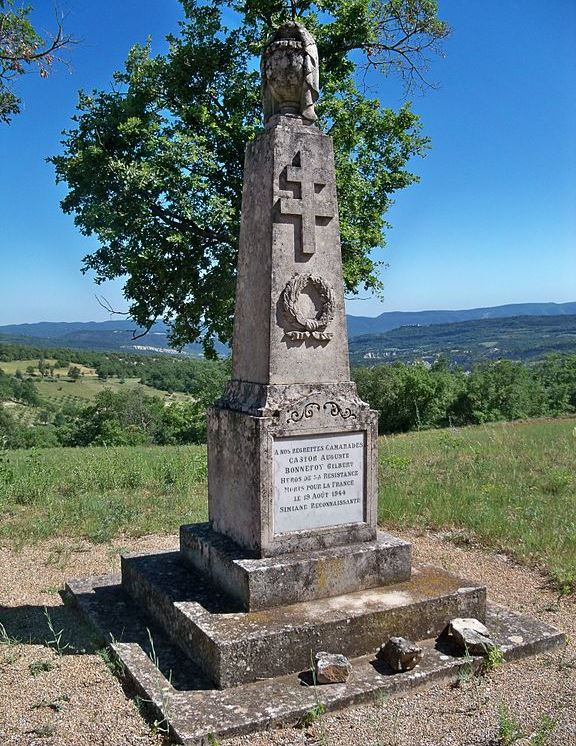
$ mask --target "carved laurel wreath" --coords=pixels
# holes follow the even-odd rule
[[[287,283],[282,294],[283,305],[288,316],[300,326],[302,330],[285,332],[291,340],[300,340],[308,338],[312,338],[323,341],[330,340],[334,334],[323,331],[332,320],[335,312],[335,297],[333,287],[320,276],[307,274],[295,274]],[[301,293],[308,285],[313,286],[320,296],[322,303],[320,316],[311,318],[305,317],[298,311],[298,300]]]

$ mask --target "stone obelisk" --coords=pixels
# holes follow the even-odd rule
[[[376,530],[376,415],[358,396],[349,376],[336,193],[331,140],[316,128],[314,106],[318,93],[318,63],[314,41],[302,26],[294,23],[281,27],[268,42],[262,60],[265,130],[247,147],[233,353],[233,378],[225,395],[209,412],[209,523],[181,526],[179,551],[122,555],[122,576],[101,576],[68,583],[68,591],[111,647],[124,672],[153,711],[158,722],[166,724],[181,743],[193,746],[299,719],[321,704],[329,709],[372,699],[375,692],[396,693],[459,670],[463,660],[436,649],[436,638],[454,618],[474,619],[494,625],[501,648],[516,655],[546,649],[563,641],[558,631],[500,608],[487,610],[485,587],[430,566],[411,567],[410,543]],[[426,663],[418,671],[395,673],[374,655],[393,636],[423,642]],[[321,680],[308,677],[311,660],[326,658],[324,650],[346,657],[346,682],[315,686]]]
[[[318,59],[315,42],[302,25],[289,22],[268,40],[261,63],[265,129],[246,149],[234,330],[232,380],[223,398],[208,413],[209,537],[192,526],[182,531],[183,550],[194,567],[214,574],[247,608],[327,596],[405,579],[410,575],[409,544],[399,541],[393,551],[377,539],[377,414],[357,396],[355,384],[350,380],[337,197],[332,139],[318,130],[314,105],[318,95]],[[223,553],[215,554],[224,537],[232,542],[227,553],[238,558],[261,559],[280,555],[293,572],[282,593],[274,600],[250,588],[239,595],[235,574]],[[323,557],[315,553],[342,546],[340,565],[331,557],[330,582],[323,581]],[[306,561],[293,557],[307,551]]]

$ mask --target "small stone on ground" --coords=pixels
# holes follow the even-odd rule
[[[343,654],[330,654],[326,652],[319,652],[316,654],[315,669],[315,673],[316,683],[320,684],[341,683],[345,682],[351,673],[352,667],[348,659]]]
[[[395,671],[400,672],[412,670],[423,657],[423,651],[421,647],[403,637],[391,637],[378,651],[377,657],[384,661]]]
[[[487,655],[490,650],[495,648],[495,644],[490,637],[489,631],[479,620],[472,618],[455,618],[450,621],[445,631],[448,638],[451,638],[463,651],[467,650],[470,655]]]

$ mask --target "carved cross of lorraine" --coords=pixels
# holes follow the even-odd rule
[[[330,219],[334,217],[334,206],[317,201],[317,197],[325,186],[325,183],[316,181],[313,174],[304,166],[287,166],[286,180],[290,183],[300,184],[300,198],[280,198],[279,208],[282,215],[297,215],[301,217],[302,253],[310,255],[315,253],[316,247],[316,232],[317,218]]]

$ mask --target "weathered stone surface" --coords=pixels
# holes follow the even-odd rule
[[[247,556],[268,557],[291,552],[300,552],[375,540],[377,516],[377,414],[356,399],[349,400],[335,397],[335,387],[318,386],[315,391],[282,401],[276,400],[278,405],[271,416],[256,416],[224,406],[216,406],[208,412],[208,467],[209,517],[214,530],[229,537],[247,551]],[[362,520],[352,520],[330,507],[332,502],[348,498],[349,487],[338,487],[342,480],[334,477],[335,473],[345,473],[353,462],[350,450],[332,451],[335,434],[345,439],[362,437],[364,441],[363,458],[362,509],[356,517]],[[319,528],[308,527],[286,531],[276,524],[278,488],[291,488],[295,505],[314,503],[320,506],[315,511],[326,513],[325,525]],[[274,454],[283,449],[288,441],[297,446],[296,438],[308,439],[312,435],[315,440],[314,449],[303,453],[303,458],[312,454],[317,460],[309,464],[279,465]],[[309,466],[313,471],[288,473],[287,469],[300,469]],[[327,461],[334,453],[340,457],[340,461]],[[335,472],[331,467],[342,466]]]
[[[333,654],[325,652],[318,652],[315,656],[315,679],[317,684],[325,684],[342,683],[346,682],[352,670],[351,662],[343,654]]]
[[[472,655],[486,655],[495,645],[486,626],[476,618],[455,618],[450,621],[446,629],[445,633],[448,638],[452,638],[457,645],[463,650],[467,650]]]
[[[377,503],[377,413],[358,397],[349,368],[332,139],[292,117],[273,116],[265,130],[246,148],[232,362],[232,380],[224,396],[208,413],[208,457],[209,519],[214,530],[231,538],[251,556],[266,557],[376,540]],[[323,459],[335,438],[364,441],[362,452],[341,452],[341,479],[335,478]],[[297,454],[281,452],[299,448],[298,439],[314,441],[308,449],[317,463],[283,463]]]
[[[268,729],[276,725],[296,722],[320,702],[328,710],[335,710],[347,705],[373,701],[376,691],[388,696],[404,694],[443,679],[456,679],[459,668],[468,664],[459,657],[447,656],[432,638],[417,642],[426,652],[418,668],[401,676],[390,676],[381,661],[370,655],[352,658],[353,674],[345,684],[319,687],[303,686],[297,674],[259,681],[228,689],[213,689],[193,663],[174,646],[149,618],[137,611],[131,599],[122,592],[118,575],[68,582],[67,597],[76,602],[87,620],[92,624],[103,643],[108,645],[123,667],[125,675],[143,699],[149,702],[154,718],[168,724],[173,738],[187,746],[205,746],[210,735],[219,739]],[[564,643],[564,635],[544,623],[493,605],[487,605],[487,622],[495,641],[510,660],[552,649]],[[155,666],[150,658],[148,629],[151,629],[160,669]],[[482,665],[479,658],[472,665]]]
[[[349,544],[344,552],[338,547],[305,552],[296,552],[265,559],[247,558],[245,550],[223,535],[212,530],[208,524],[195,524],[180,527],[180,553],[185,562],[202,573],[234,599],[244,611],[255,611],[272,607],[340,595],[345,593],[409,580],[411,572],[411,545],[407,542],[380,531],[376,540]]]
[[[218,594],[205,578],[184,566],[177,551],[150,555],[122,556],[122,586],[190,657],[218,687],[224,688],[255,680],[309,669],[313,653],[318,650],[336,650],[349,657],[361,655],[378,648],[383,638],[404,634],[415,640],[440,634],[448,619],[460,616],[485,617],[485,588],[460,579],[440,569],[427,566],[415,568],[409,581],[314,601],[310,601],[254,612],[244,612],[224,594]]]
[[[208,460],[209,518],[213,529],[231,539],[244,549],[246,559],[317,550],[376,539],[377,501],[377,413],[358,397],[349,369],[338,212],[332,139],[314,127],[314,100],[318,93],[318,62],[314,40],[302,25],[288,23],[272,35],[261,59],[266,128],[246,148],[232,356],[232,380],[224,396],[208,413]],[[329,462],[327,457],[336,454],[341,460]]]
[[[276,114],[301,115],[308,123],[317,120],[314,105],[319,93],[319,71],[317,46],[313,38],[304,26],[296,22],[288,22],[275,31],[267,42],[261,61],[262,97],[265,121]]]
[[[296,121],[281,117],[274,126],[268,128],[246,147],[232,361],[232,379],[240,381],[265,384],[339,383],[350,382],[340,249],[339,227],[332,140],[314,127],[301,125]],[[317,329],[307,328],[305,319],[317,320]],[[299,338],[290,332],[300,332],[306,336]],[[321,332],[324,337],[311,335],[313,331]]]
[[[421,647],[403,637],[392,637],[379,649],[377,656],[384,661],[395,671],[399,672],[411,670],[422,660],[423,655],[423,651]]]

